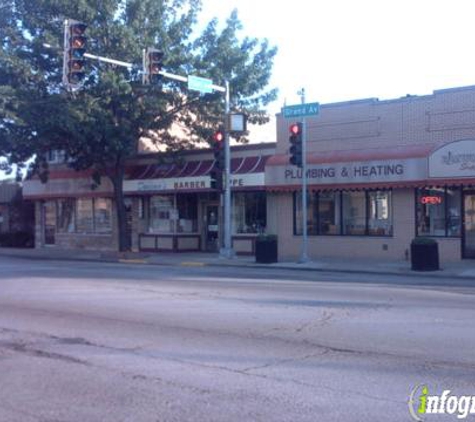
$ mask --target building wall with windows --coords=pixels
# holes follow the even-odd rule
[[[319,116],[307,117],[307,181],[309,189],[307,215],[308,253],[311,258],[326,257],[373,257],[378,259],[397,260],[409,259],[410,243],[416,237],[433,237],[439,242],[441,263],[475,257],[475,86],[436,91],[428,96],[408,96],[393,100],[369,99],[321,105]],[[268,207],[268,232],[278,234],[280,259],[300,257],[302,240],[301,169],[289,164],[289,126],[300,119],[285,119],[280,113],[277,117],[277,141],[276,155],[269,160],[266,167],[266,183]]]
[[[128,163],[123,187],[127,217],[127,237],[130,250],[153,252],[209,251],[217,251],[222,243],[223,212],[220,192],[213,187],[211,177],[214,161],[212,150],[194,150],[177,156],[161,154],[141,154]],[[38,178],[25,181],[25,193],[28,198],[35,201],[35,211],[37,247],[56,247],[73,249],[117,250],[118,240],[116,213],[111,182],[104,176],[100,185],[93,188],[92,171],[76,172],[68,167],[61,153],[50,154],[50,175],[47,183],[42,183]],[[266,195],[264,183],[264,170],[267,159],[275,154],[275,143],[238,146],[232,148],[231,172],[232,206],[232,238],[235,250],[243,254],[253,254],[255,237],[266,230]]]

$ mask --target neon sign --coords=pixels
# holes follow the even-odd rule
[[[419,199],[422,204],[426,204],[437,205],[442,204],[443,200],[443,198],[439,196],[423,196]]]

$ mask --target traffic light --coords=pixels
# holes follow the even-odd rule
[[[215,162],[213,167],[222,171],[225,167],[224,145],[224,141],[225,137],[224,131],[219,130],[214,133],[213,138],[213,150]]]
[[[301,122],[298,122],[293,124],[289,127],[290,133],[289,141],[291,146],[289,151],[291,156],[289,160],[290,164],[295,165],[302,168],[303,157],[302,156],[302,132],[303,126]]]
[[[216,190],[222,191],[223,187],[223,172],[225,167],[224,152],[224,145],[225,135],[223,130],[219,129],[213,134],[212,139],[212,146],[214,157],[214,162],[213,167],[210,173],[211,183],[211,188]]]
[[[214,190],[222,191],[223,189],[223,171],[215,168],[213,168],[210,173],[210,185],[211,189],[216,189]]]
[[[86,75],[85,70],[85,58],[84,56],[86,52],[87,40],[85,33],[87,25],[81,22],[73,20],[67,20],[65,25],[63,67],[63,83],[69,87],[76,87],[80,85]]]
[[[143,60],[144,64],[144,73],[143,84],[157,84],[162,78],[161,72],[163,65],[163,61],[164,53],[156,49],[148,48],[144,51],[144,56]]]

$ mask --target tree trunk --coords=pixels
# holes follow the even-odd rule
[[[130,246],[131,247],[127,233],[127,215],[126,208],[124,202],[123,186],[124,174],[124,170],[123,168],[116,172],[114,176],[110,177],[113,185],[114,191],[114,195],[116,207],[117,224],[118,234],[118,246],[120,252],[124,252],[130,250]]]

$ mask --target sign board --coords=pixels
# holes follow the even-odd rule
[[[213,91],[212,84],[213,86],[212,80],[205,78],[204,78],[191,75],[189,76],[188,77],[188,89],[198,91],[202,93],[212,93]]]
[[[426,158],[407,158],[409,159],[387,160],[379,160],[360,162],[334,163],[324,164],[308,164],[306,175],[306,179],[310,185],[322,185],[341,184],[395,182],[425,180],[427,176]],[[294,186],[301,183],[303,170],[289,165],[267,166],[265,173],[265,182],[266,186]]]
[[[227,130],[235,132],[245,132],[247,129],[247,117],[245,114],[241,113],[229,113],[228,116],[227,126]]]
[[[475,178],[475,140],[460,140],[445,145],[434,151],[429,157],[429,177],[432,178],[462,178],[466,177]]]
[[[307,103],[309,104],[304,104],[288,106],[283,107],[282,111],[284,118],[302,117],[311,116],[315,116],[319,114],[319,103]]]

